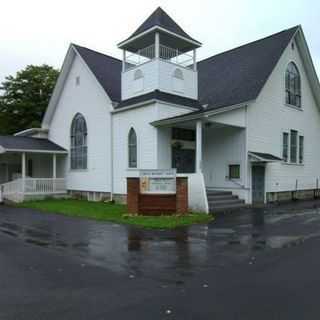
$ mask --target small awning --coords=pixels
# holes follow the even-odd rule
[[[61,153],[66,154],[67,150],[47,139],[29,137],[21,136],[0,136],[0,153],[11,152],[20,152],[43,153]]]
[[[249,151],[248,154],[249,157],[251,162],[277,162],[282,161],[282,159],[278,157],[271,154],[265,153],[255,152]]]

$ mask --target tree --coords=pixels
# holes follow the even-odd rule
[[[40,126],[45,111],[47,107],[56,82],[59,74],[59,71],[50,66],[46,65],[38,66],[30,65],[18,72],[15,77],[11,76],[6,77],[0,88],[0,95],[2,90],[3,94],[0,97],[0,134],[12,134],[25,129]]]

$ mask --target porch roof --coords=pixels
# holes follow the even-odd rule
[[[282,159],[278,157],[271,154],[266,153],[256,152],[249,151],[248,154],[250,156],[255,159],[254,160],[254,161],[265,162],[269,162],[282,161]]]
[[[22,152],[45,153],[67,153],[67,150],[47,139],[36,138],[21,136],[0,136],[0,153],[11,152]]]

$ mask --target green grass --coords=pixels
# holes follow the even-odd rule
[[[32,201],[28,201],[18,205],[19,207],[30,208],[45,212],[55,213],[73,217],[85,218],[103,221],[108,221],[117,223],[141,226],[146,228],[165,229],[170,229],[178,227],[201,223],[207,223],[213,219],[212,216],[201,213],[190,213],[186,215],[176,215],[170,216],[166,215],[156,216],[151,216],[131,215],[127,214],[127,209],[126,205],[97,202],[90,202],[82,200],[62,200],[48,199],[50,200]]]

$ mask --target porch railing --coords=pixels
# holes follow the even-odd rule
[[[66,193],[66,186],[64,178],[26,178],[24,179],[20,178],[1,185],[1,190],[3,198],[15,202],[20,202],[24,200],[25,195],[31,196],[34,195],[47,195],[62,194]]]

